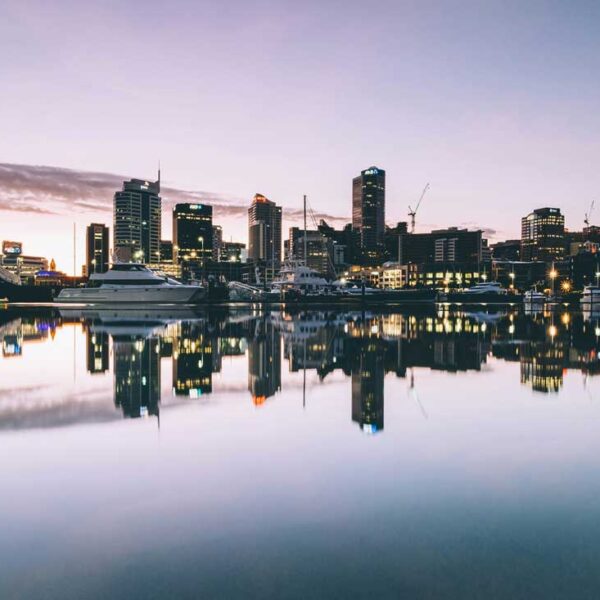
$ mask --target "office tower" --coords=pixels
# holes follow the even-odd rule
[[[160,240],[160,263],[169,262],[173,262],[173,242],[169,240]]]
[[[535,210],[527,216],[522,218],[521,245],[520,259],[524,261],[550,261],[562,259],[565,254],[565,242],[564,219],[559,208],[543,208]]]
[[[212,258],[213,240],[212,206],[203,204],[195,204],[184,203],[176,205],[173,211],[173,243],[175,262],[196,266],[203,265]]]
[[[223,260],[221,257],[221,252],[223,244],[223,236],[222,227],[218,225],[213,225],[213,240],[212,261],[218,261]]]
[[[247,253],[245,244],[237,242],[223,242],[221,247],[220,256],[220,260],[226,262],[245,262]]]
[[[108,270],[109,262],[109,229],[103,224],[92,223],[87,227],[86,234],[86,271],[88,276],[94,273],[103,273]]]
[[[124,182],[122,190],[115,193],[114,198],[114,225],[113,229],[114,241],[113,246],[117,259],[121,261],[132,261],[146,263],[158,262],[160,254],[161,217],[160,177],[160,170],[157,182],[134,179]]]
[[[248,260],[262,261],[274,268],[278,268],[281,262],[281,239],[282,209],[273,202],[260,194],[256,194],[248,211],[249,239]]]
[[[362,260],[367,263],[375,263],[382,259],[384,247],[385,219],[385,171],[376,167],[372,167],[361,172],[360,176],[353,179],[352,192],[352,226],[359,234]]]

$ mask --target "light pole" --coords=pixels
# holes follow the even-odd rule
[[[555,292],[555,281],[557,277],[558,274],[555,268],[553,262],[552,267],[552,268],[549,274],[551,281],[552,285],[551,289],[553,297],[554,296]]]

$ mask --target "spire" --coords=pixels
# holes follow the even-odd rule
[[[160,192],[161,171],[160,163],[160,160],[159,158],[158,165],[158,178],[157,180],[158,192]]]

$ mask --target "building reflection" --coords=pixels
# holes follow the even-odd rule
[[[160,367],[160,340],[157,336],[146,338],[120,334],[113,335],[114,381],[114,404],[121,409],[125,417],[132,418],[151,416],[159,416],[159,410],[161,386]]]
[[[160,415],[161,399],[161,360],[172,376],[172,401],[193,400],[214,393],[214,374],[222,371],[225,357],[237,376],[237,382],[223,381],[224,386],[237,383],[246,389],[254,405],[262,405],[287,385],[298,385],[302,371],[316,374],[312,381],[324,382],[336,372],[348,378],[349,419],[367,434],[384,431],[386,378],[411,378],[406,388],[412,388],[412,375],[419,369],[449,372],[478,372],[490,360],[518,363],[518,376],[522,385],[542,394],[555,394],[561,391],[565,374],[575,370],[589,377],[600,373],[600,316],[570,312],[561,307],[551,312],[541,310],[530,314],[517,310],[494,313],[439,310],[433,309],[388,313],[311,311],[204,315],[181,319],[170,315],[104,313],[84,314],[34,314],[9,318],[4,314],[0,323],[0,344],[3,359],[26,357],[28,344],[52,340],[63,325],[74,326],[74,333],[82,329],[85,336],[85,365],[89,374],[113,376],[113,403],[126,418]],[[283,361],[289,373],[282,378]]]

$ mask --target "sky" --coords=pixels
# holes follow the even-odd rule
[[[215,201],[215,221],[223,225],[225,239],[247,240],[247,223],[244,208],[258,191],[283,206],[286,227],[296,222],[304,193],[315,211],[336,218],[336,226],[351,218],[351,178],[372,164],[387,170],[386,222],[403,221],[427,182],[431,186],[417,217],[417,231],[453,225],[484,228],[492,240],[520,237],[520,217],[538,206],[562,207],[569,229],[579,229],[592,200],[600,200],[600,3],[583,1],[381,1],[372,5],[352,0],[258,1],[253,0],[112,2],[5,0],[0,5],[0,239],[23,240],[25,253],[55,257],[59,269],[73,271],[73,226],[76,222],[78,265],[84,261],[84,226],[91,221],[111,222],[112,194],[123,177],[154,178],[160,160],[164,190],[163,236],[170,238],[169,206],[185,196]]]

